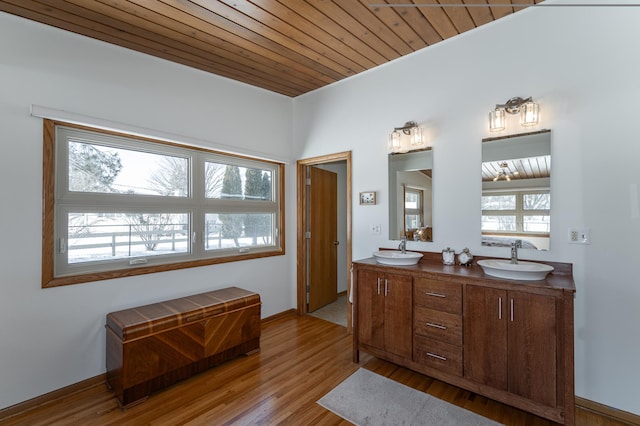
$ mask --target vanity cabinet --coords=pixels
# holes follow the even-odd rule
[[[412,318],[411,309],[406,309],[412,305],[412,279],[411,275],[389,273],[373,270],[363,269],[358,272],[358,288],[359,302],[357,306],[357,316],[359,320],[359,325],[357,331],[359,342],[368,349],[382,351],[398,357],[410,359],[412,355]]]
[[[471,380],[518,395],[550,407],[555,407],[557,403],[557,339],[556,298],[548,295],[528,293],[521,291],[508,291],[474,285],[466,285],[464,297],[464,339],[465,343],[464,364],[464,375]]]
[[[573,348],[573,300],[575,292],[571,264],[552,263],[555,269],[545,280],[533,282],[507,280],[486,276],[478,266],[467,267],[442,265],[439,254],[424,253],[424,258],[415,266],[390,266],[378,264],[373,258],[354,262],[354,348],[353,358],[356,363],[362,351],[442,381],[521,409],[561,424],[573,425],[575,410]]]

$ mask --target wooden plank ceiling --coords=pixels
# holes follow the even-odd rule
[[[540,178],[546,178],[550,177],[550,171],[551,155],[532,157],[525,158],[486,162],[482,163],[482,182],[506,180],[507,175],[512,180]]]
[[[359,73],[518,11],[538,0],[236,0],[0,0],[0,10],[15,15],[151,55],[292,97],[305,93]],[[431,5],[421,7],[415,4]]]

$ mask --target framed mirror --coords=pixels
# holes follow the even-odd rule
[[[549,129],[536,132],[483,139],[482,150],[482,212],[481,229],[483,246],[509,247],[517,240],[522,240],[522,249],[549,250],[550,244],[550,205],[551,133]]]
[[[388,158],[389,198],[389,238],[396,241],[405,235],[409,240],[424,241],[433,241],[432,216],[432,187],[433,153],[432,148],[426,150],[389,154]]]

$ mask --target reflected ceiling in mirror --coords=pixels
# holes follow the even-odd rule
[[[398,154],[389,154],[388,158],[389,200],[389,238],[396,241],[405,235],[409,240],[420,241],[433,241],[432,228],[432,186],[433,150],[429,149]]]
[[[548,250],[550,245],[550,178],[551,166],[550,130],[484,139],[482,147],[482,246],[510,247],[515,241],[521,240],[523,249]]]

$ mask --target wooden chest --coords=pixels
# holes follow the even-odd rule
[[[112,389],[123,408],[144,401],[151,393],[240,355],[259,350],[261,325],[261,303],[259,294],[235,287],[223,289],[110,313],[106,317],[106,352],[107,384]]]

